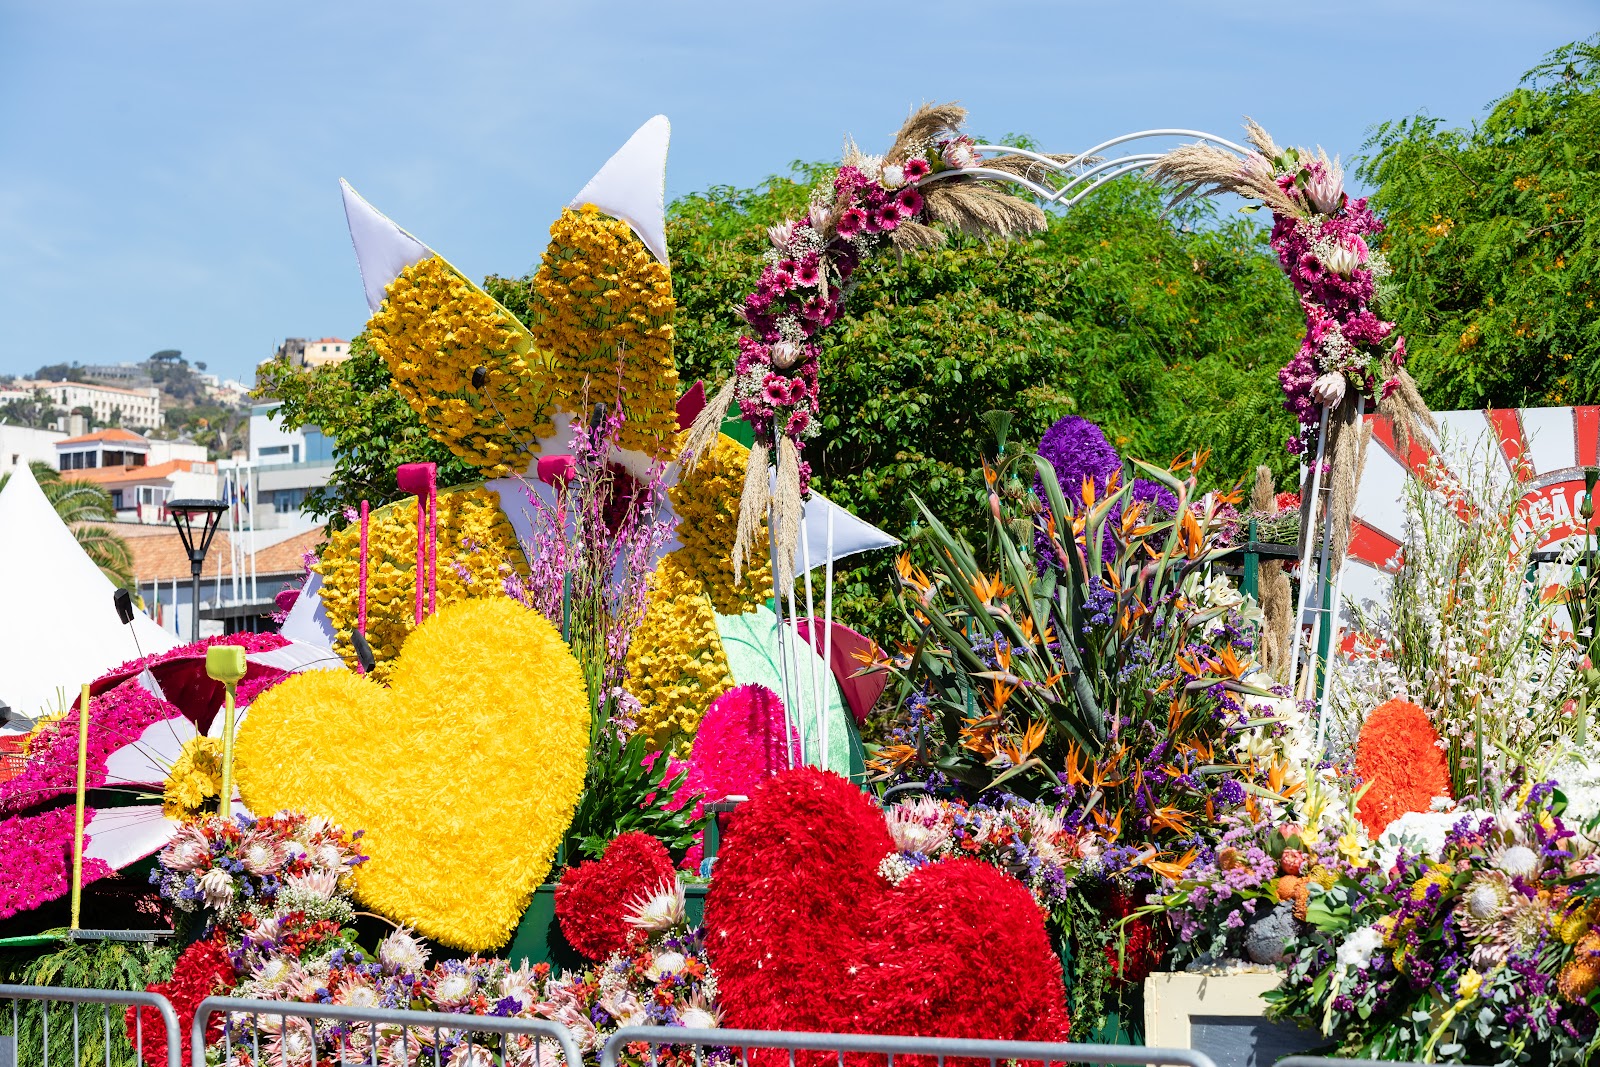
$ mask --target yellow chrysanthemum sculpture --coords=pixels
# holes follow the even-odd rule
[[[551,227],[551,238],[532,284],[531,303],[535,316],[530,328],[536,344],[552,358],[551,380],[558,394],[557,405],[582,417],[592,403],[620,404],[628,415],[619,439],[620,446],[665,461],[675,455],[678,377],[673,355],[673,318],[675,307],[669,270],[651,254],[626,223],[585,204],[581,211],[565,210]]]
[[[355,871],[355,894],[366,907],[445,944],[466,951],[490,951],[507,943],[535,890],[550,872],[555,852],[571,821],[585,775],[589,725],[586,688],[578,665],[552,624],[509,598],[451,603],[413,632],[393,667],[388,688],[353,673],[316,671],[297,674],[257,697],[241,727],[235,751],[236,781],[250,811],[302,810],[366,832],[361,845],[371,859]]]
[[[438,497],[438,607],[461,601],[503,595],[504,579],[508,569],[525,576],[529,569],[514,530],[502,510],[498,493],[479,484],[441,492]],[[387,680],[392,663],[414,626],[417,503],[414,498],[379,509],[370,515],[367,635],[376,663],[375,680]],[[335,649],[354,670],[357,660],[352,641],[358,615],[359,575],[359,525],[354,523],[334,534],[315,569],[323,578],[322,601],[336,635]]]
[[[752,554],[752,564],[745,568],[741,584],[735,585],[731,554],[737,523],[740,494],[745,479],[749,451],[727,435],[720,435],[714,446],[700,459],[693,471],[681,477],[668,493],[679,520],[676,532],[682,547],[673,554],[684,571],[698,581],[718,613],[726,615],[749,613],[772,596],[770,561],[764,524]]]
[[[641,702],[638,727],[659,748],[686,749],[711,701],[735,684],[718,634],[714,609],[697,580],[685,570],[674,553],[661,559],[652,578],[646,614],[634,636],[628,653],[629,689]]]
[[[405,267],[387,287],[385,302],[367,323],[368,340],[388,366],[396,387],[434,437],[460,458],[483,469],[487,478],[505,476],[526,465],[519,451],[538,437],[549,436],[552,394],[530,334],[507,310],[436,255]],[[473,387],[474,370],[484,368],[482,387]]]

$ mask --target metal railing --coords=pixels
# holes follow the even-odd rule
[[[215,1015],[225,1017],[211,1044],[221,1047],[223,1067],[245,1062],[262,1067],[303,1067],[308,1064],[373,1065],[390,1062],[485,1067],[582,1067],[581,1054],[569,1029],[547,1020],[306,1003],[210,997],[198,1004],[191,1028],[192,1067],[206,1064],[207,1032]],[[249,1056],[236,1055],[236,1046]]]
[[[97,1063],[109,1067],[127,1067],[162,1062],[146,1055],[156,1054],[158,1043],[164,1046],[166,1067],[182,1067],[178,1020],[170,1003],[160,995],[144,992],[56,987],[0,985],[0,1002],[10,1001],[10,1011],[0,1010],[0,1032],[9,1023],[9,1033],[0,1033],[0,1067],[88,1067]],[[112,1008],[136,1007],[130,1026],[120,1014],[113,1019]],[[70,1007],[70,1023],[60,1018],[52,1025],[53,1009]],[[100,1006],[98,1027],[91,1011],[87,1026],[82,1018],[84,1007]],[[38,1006],[34,1013],[22,1009],[23,1001]]]
[[[1355,1059],[1323,1057],[1295,1054],[1276,1061],[1275,1067],[1407,1067],[1407,1065],[1419,1065],[1419,1061],[1379,1061],[1367,1059]]]
[[[1094,1044],[1060,1043],[721,1029],[692,1029],[677,1027],[625,1027],[612,1034],[603,1047],[601,1067],[621,1067],[623,1053],[638,1044],[648,1046],[639,1058],[650,1067],[658,1067],[657,1048],[664,1047],[691,1048],[694,1067],[720,1063],[733,1067],[751,1067],[751,1052],[773,1051],[777,1056],[755,1056],[756,1063],[796,1065],[796,1052],[828,1053],[832,1055],[800,1057],[805,1064],[847,1064],[867,1064],[873,1067],[894,1067],[897,1058],[944,1067],[948,1059],[967,1065],[986,1061],[993,1067],[1007,1061],[1042,1064],[1171,1065],[1175,1067],[1217,1067],[1212,1058],[1193,1050]]]

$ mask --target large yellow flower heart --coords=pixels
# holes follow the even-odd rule
[[[589,724],[586,689],[579,667],[552,624],[510,599],[464,601],[444,608],[409,636],[389,676],[389,689],[353,673],[317,671],[296,675],[255,699],[235,745],[236,776],[244,803],[258,814],[293,808],[368,832],[361,844],[370,857],[355,873],[356,897],[370,908],[445,944],[471,951],[493,950],[507,942],[537,887],[548,875],[556,849],[571,820],[585,775]]]

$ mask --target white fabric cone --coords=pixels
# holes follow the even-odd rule
[[[340,183],[347,222],[354,247],[369,309],[375,313],[384,302],[386,286],[405,268],[434,254],[431,249],[373,207],[352,188],[342,177]]]
[[[662,264],[669,263],[665,234],[664,207],[665,166],[670,135],[670,124],[665,115],[656,115],[641,126],[589,181],[568,205],[576,210],[587,203],[614,217],[625,221]]]

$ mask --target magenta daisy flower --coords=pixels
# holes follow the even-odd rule
[[[763,391],[768,402],[774,406],[781,406],[787,404],[789,397],[789,379],[777,374],[768,374],[763,381]]]
[[[924,197],[915,188],[905,187],[897,194],[896,199],[903,217],[913,217],[921,213],[925,205]]]
[[[909,183],[917,181],[929,174],[931,170],[930,164],[926,160],[919,158],[913,158],[905,161],[902,167],[905,180]]]
[[[795,278],[799,285],[807,287],[815,287],[820,279],[820,266],[816,256],[808,256],[798,267],[795,273]]]
[[[774,270],[771,275],[769,282],[771,291],[775,293],[785,292],[794,286],[794,279],[789,272],[782,270]]]
[[[874,220],[881,231],[888,232],[896,229],[901,217],[901,211],[895,200],[886,203],[874,213]]]
[[[868,221],[866,213],[859,208],[852,207],[843,212],[838,222],[837,231],[840,236],[848,238],[861,233]]]

